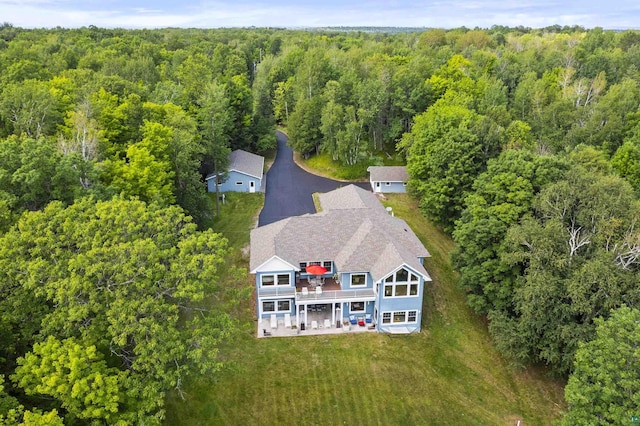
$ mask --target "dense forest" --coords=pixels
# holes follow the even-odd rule
[[[211,217],[202,177],[225,168],[227,154],[237,147],[262,154],[275,146],[274,126],[286,126],[292,147],[305,156],[324,154],[345,167],[406,162],[410,176],[409,189],[423,213],[452,235],[457,245],[453,258],[472,310],[487,317],[495,344],[506,357],[521,365],[545,364],[554,374],[569,378],[567,424],[621,423],[640,405],[638,358],[633,349],[640,341],[639,318],[640,214],[640,31],[617,32],[573,27],[430,30],[397,33],[326,30],[226,29],[119,30],[98,28],[27,30],[4,24],[0,29],[0,355],[0,419],[9,424],[161,423],[164,395],[195,374],[214,374],[220,366],[216,347],[234,328],[224,306],[203,306],[202,300],[222,290],[220,272],[225,260],[226,240],[206,228]],[[602,357],[616,354],[618,363],[602,363]]]

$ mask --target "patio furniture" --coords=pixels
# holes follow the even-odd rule
[[[284,327],[287,328],[291,328],[292,326],[291,319],[291,315],[288,313],[286,313],[284,317]]]
[[[354,325],[357,324],[357,320],[355,315],[350,315],[349,318],[350,323]]]
[[[331,328],[331,323],[330,319],[325,319],[324,322],[324,328]]]
[[[317,286],[315,289],[316,296],[317,295],[321,295],[322,293],[322,288],[321,286]]]
[[[366,314],[365,317],[365,322],[368,323],[372,323],[372,315],[370,314]]]
[[[303,296],[307,296],[309,295],[308,288],[306,287],[302,287],[301,291],[302,295]]]
[[[326,273],[327,269],[320,265],[310,265],[306,267],[306,272],[310,274],[308,278],[310,284],[314,285],[322,285],[324,282],[324,277],[321,276]]]
[[[314,319],[311,323],[311,328],[314,329],[318,329],[318,322],[315,320]]]
[[[271,314],[270,319],[270,325],[272,329],[277,329],[277,319],[276,314]]]
[[[357,318],[357,322],[359,326],[365,326],[365,317],[363,316],[358,316]]]
[[[270,331],[269,333],[266,329],[263,329],[263,335],[266,336],[270,336],[272,335]]]

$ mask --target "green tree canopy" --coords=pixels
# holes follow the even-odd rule
[[[507,149],[497,158],[489,160],[487,168],[474,182],[472,191],[465,200],[465,208],[453,234],[457,247],[453,255],[453,261],[460,273],[460,284],[467,293],[470,305],[479,313],[487,313],[494,309],[512,308],[514,284],[520,274],[520,269],[507,264],[501,256],[508,250],[505,244],[505,237],[509,227],[518,223],[522,216],[530,212],[534,196],[545,186],[560,179],[567,168],[567,164],[558,158],[551,156],[539,156],[525,150],[515,150]]]
[[[404,135],[399,147],[407,151],[407,167],[410,178],[409,185],[415,195],[419,198],[421,211],[451,232],[455,220],[459,218],[463,208],[463,201],[478,174],[484,169],[486,162],[502,144],[500,134],[496,132],[489,119],[479,115],[467,107],[470,98],[449,91],[446,96],[439,100],[424,113],[417,116],[411,132]]]
[[[510,227],[506,237],[507,248],[502,255],[505,262],[519,268],[522,272],[513,292],[514,307],[492,311],[490,329],[497,345],[503,352],[520,361],[547,363],[557,373],[566,374],[571,371],[574,355],[579,342],[591,339],[594,335],[593,320],[626,303],[640,303],[640,290],[637,285],[640,256],[637,223],[640,218],[640,210],[634,193],[627,182],[616,176],[601,175],[577,166],[570,170],[565,179],[552,184],[543,189],[534,201],[534,215],[522,218],[521,223]]]
[[[565,397],[569,405],[562,422],[563,425],[612,425],[633,424],[632,419],[638,417],[640,410],[640,311],[625,305],[611,312],[609,319],[595,318],[596,327],[595,338],[591,341],[580,344],[575,357],[575,368],[565,389]]]
[[[14,375],[15,383],[27,393],[52,396],[70,416],[111,422],[114,418],[130,423],[156,424],[161,419],[164,393],[171,389],[179,389],[192,374],[210,374],[219,368],[217,344],[234,329],[221,307],[200,308],[199,304],[215,291],[222,291],[218,281],[218,272],[226,254],[226,240],[211,231],[199,232],[179,207],[163,208],[157,205],[117,198],[101,203],[87,197],[66,208],[59,202],[50,203],[42,212],[26,212],[16,226],[0,237],[0,311],[3,327],[1,356],[8,361],[5,367],[20,364]]]

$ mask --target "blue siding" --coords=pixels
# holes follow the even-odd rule
[[[354,315],[358,316],[362,315],[369,314],[373,315],[376,304],[374,300],[369,302],[364,302],[365,304],[365,311],[363,312],[351,312],[350,309],[349,303],[345,303],[345,308],[343,312],[343,316],[347,317],[350,315]],[[356,302],[358,301],[353,301]]]
[[[256,275],[256,289],[258,292],[260,288],[265,289],[278,289],[276,288],[285,289],[295,288],[295,272],[290,270],[279,271],[259,272]],[[269,318],[272,313],[275,313],[277,317],[284,317],[285,313],[295,314],[295,298],[289,297],[270,297],[257,300],[256,311],[259,315],[261,308],[260,304],[266,301],[272,301],[276,302],[280,300],[290,300],[290,307],[289,311],[269,312],[263,312],[259,319]],[[279,275],[289,275],[289,285],[269,286],[261,287],[262,276],[266,275],[272,275],[276,277]]]
[[[369,289],[373,288],[373,280],[368,272],[362,272],[362,274],[365,274],[366,282],[366,286],[359,286],[351,287],[351,277],[352,273],[340,273],[340,282],[342,290],[353,290],[369,288]],[[359,273],[354,273],[357,274]]]
[[[226,181],[219,184],[219,192],[250,192],[250,182],[254,181],[255,188],[255,192],[260,192],[262,188],[262,180],[236,171],[229,171]],[[215,178],[211,178],[207,180],[208,192],[216,192],[215,183]]]
[[[295,315],[295,298],[282,298],[278,299],[263,299],[257,303],[260,304],[266,302],[270,302],[272,301],[276,303],[276,307],[278,301],[286,300],[290,300],[290,311],[267,312],[263,312],[260,319],[270,319],[271,314],[275,314],[279,318],[283,318],[287,312],[288,313],[291,314],[292,320],[294,319]],[[258,312],[260,312],[260,306],[257,306]]]
[[[415,329],[415,331],[420,331],[420,326],[422,314],[422,305],[424,294],[424,280],[419,276],[418,294],[416,296],[394,297],[384,297],[384,278],[380,283],[380,289],[377,301],[378,310],[377,327],[379,331],[381,328],[404,327],[411,329]],[[393,323],[393,311],[417,311],[416,323]],[[387,324],[383,324],[382,317],[384,312],[391,312],[392,318],[392,322]]]
[[[420,287],[419,295],[415,296],[399,297],[384,297],[381,290],[378,296],[379,298],[378,303],[379,311],[408,310],[421,310],[422,306],[422,295],[423,283]]]
[[[373,181],[375,182],[371,182],[372,188],[374,192],[387,193],[406,193],[406,186],[401,182],[389,182],[389,185],[387,185],[387,182],[377,182]],[[377,184],[380,183],[379,190],[377,190]]]
[[[256,287],[258,290],[261,286],[261,277],[271,275],[277,276],[278,275],[289,275],[289,285],[272,286],[262,287],[265,288],[290,288],[295,287],[295,272],[290,270],[281,270],[283,271],[278,271],[260,272],[256,273]]]

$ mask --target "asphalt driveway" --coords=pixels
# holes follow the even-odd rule
[[[266,225],[288,217],[311,213],[315,213],[315,208],[313,203],[312,194],[316,192],[327,192],[349,184],[318,176],[306,172],[293,161],[293,151],[287,144],[287,135],[277,131],[277,152],[276,159],[266,175],[265,204],[259,216],[258,226]],[[355,183],[360,187],[371,190],[368,182]]]

